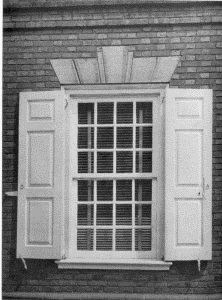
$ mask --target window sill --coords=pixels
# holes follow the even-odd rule
[[[66,259],[58,261],[55,262],[58,264],[58,269],[125,269],[146,270],[169,270],[172,263],[170,262],[165,262],[160,260],[142,259],[101,259],[82,259],[78,258],[80,259]]]

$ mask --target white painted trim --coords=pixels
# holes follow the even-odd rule
[[[157,260],[145,259],[103,259],[99,258],[97,259],[85,258],[81,258],[77,259],[71,258],[73,259],[68,259],[57,261],[55,262],[58,264],[58,268],[61,269],[117,269],[117,270],[121,269],[144,270],[169,270],[172,263],[170,262],[166,262]]]

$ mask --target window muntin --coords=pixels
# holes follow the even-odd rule
[[[153,160],[153,111],[157,111],[153,107],[153,99],[149,100],[143,98],[130,100],[109,99],[83,100],[78,102],[76,108],[78,115],[77,133],[78,139],[75,178],[77,194],[76,200],[77,220],[76,229],[77,252],[81,252],[83,256],[89,252],[108,253],[114,252],[129,253],[151,253],[154,249],[153,245],[156,225],[154,216],[155,210],[156,178],[152,172]],[[81,225],[78,222],[79,211],[83,212],[83,204],[85,205],[84,216],[85,223]]]

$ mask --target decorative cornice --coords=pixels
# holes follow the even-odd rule
[[[122,46],[112,46],[110,47],[103,47],[97,50],[97,58],[79,59],[55,59],[51,60],[52,66],[58,78],[61,85],[78,84],[76,85],[93,84],[105,84],[138,83],[165,83],[169,82],[177,66],[180,57],[176,56],[168,57],[151,57],[133,58],[133,51],[128,51],[126,47]]]

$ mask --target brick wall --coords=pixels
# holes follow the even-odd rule
[[[58,80],[50,64],[50,58],[71,58],[92,57],[96,56],[97,47],[108,45],[125,45],[134,51],[134,56],[181,56],[181,60],[170,82],[170,87],[189,88],[213,88],[214,99],[213,112],[213,260],[209,262],[202,262],[200,274],[197,270],[197,262],[180,262],[174,263],[170,271],[161,271],[87,270],[59,270],[54,262],[49,260],[27,260],[27,272],[23,266],[21,260],[16,260],[16,237],[17,203],[16,198],[4,196],[3,201],[3,291],[52,292],[89,292],[134,293],[164,293],[181,294],[222,293],[222,75],[222,28],[221,19],[222,7],[217,3],[186,4],[182,5],[175,4],[165,5],[134,5],[78,7],[71,7],[71,1],[64,1],[69,7],[62,7],[49,9],[49,0],[47,12],[41,5],[34,10],[28,6],[27,1],[5,1],[3,71],[4,77],[3,90],[3,192],[17,190],[18,128],[18,106],[19,92],[26,90],[51,90],[60,88]],[[31,3],[45,3],[45,1],[28,2]]]

